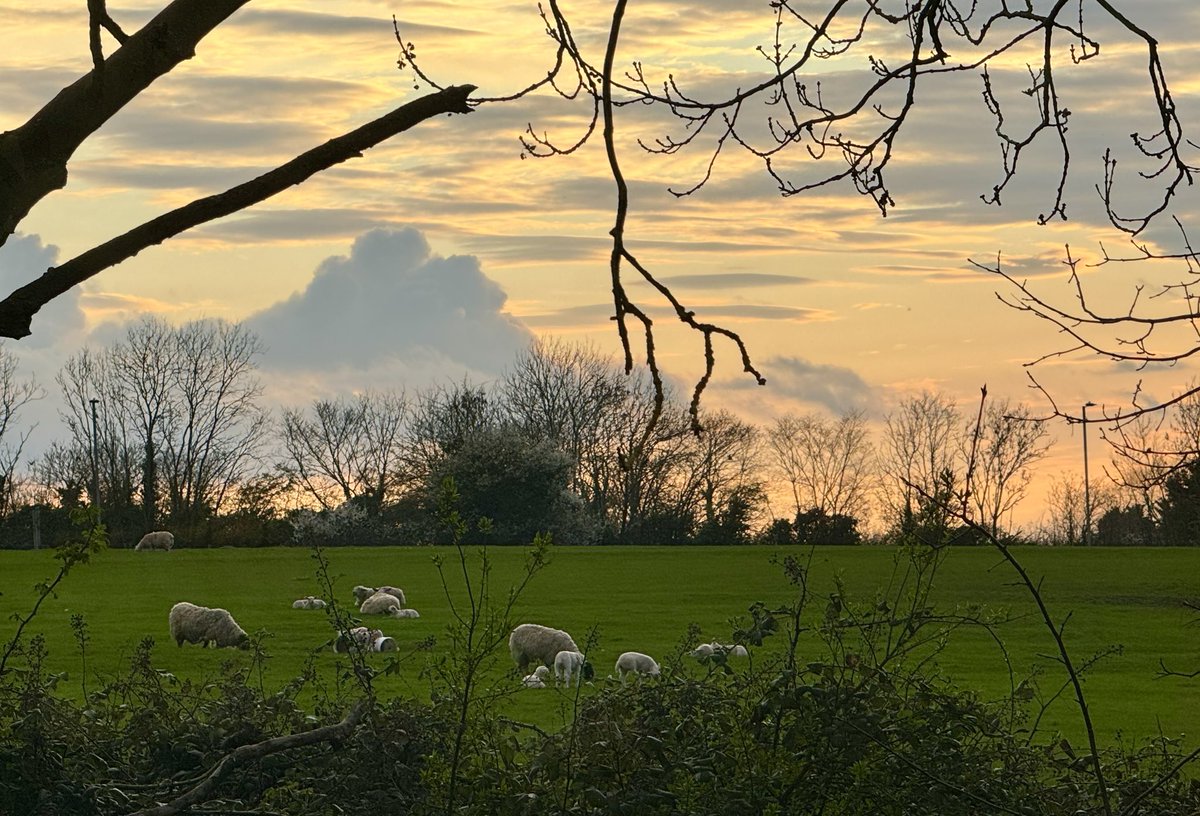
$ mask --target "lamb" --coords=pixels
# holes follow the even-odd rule
[[[591,679],[595,676],[592,666],[581,652],[566,650],[562,650],[557,653],[554,660],[554,670],[556,686],[561,680],[566,687],[571,685],[572,676],[575,676],[575,685],[579,686],[582,681]]]
[[[185,602],[179,602],[172,607],[169,614],[169,628],[171,636],[181,648],[184,641],[191,643],[199,643],[206,649],[210,641],[217,647],[235,647],[244,649],[249,647],[249,637],[236,622],[227,610],[220,608],[209,608]]]
[[[523,686],[527,688],[546,688],[546,680],[549,676],[550,670],[547,666],[539,665],[532,674],[525,676],[522,680]]]
[[[348,632],[340,633],[333,643],[333,652],[338,653],[348,653],[355,644],[364,651],[382,652],[387,651],[395,651],[397,647],[393,638],[384,636],[381,630],[362,626],[352,628]]]
[[[393,617],[400,618],[408,618],[413,619],[421,617],[418,610],[410,608],[405,608],[401,609],[397,609],[392,613]]]
[[[292,608],[309,610],[326,608],[326,601],[311,595],[293,602]]]
[[[381,592],[377,592],[362,602],[359,611],[363,614],[371,614],[390,615],[398,617],[402,610],[400,601],[393,595]]]
[[[530,664],[539,663],[549,667],[553,664],[559,651],[579,651],[575,641],[564,631],[536,624],[526,623],[517,626],[510,635],[509,642],[510,653],[522,673]]]
[[[632,674],[658,676],[660,672],[660,666],[654,659],[643,653],[630,651],[622,653],[616,661],[616,669],[623,685],[626,681],[626,674]]]
[[[146,533],[137,544],[134,549],[137,551],[142,551],[158,549],[168,551],[172,549],[174,542],[174,538],[173,534],[167,531],[156,531]]]

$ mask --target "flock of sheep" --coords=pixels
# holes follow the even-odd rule
[[[554,684],[575,685],[594,679],[594,669],[571,636],[566,631],[532,623],[523,623],[514,628],[509,639],[509,653],[523,676],[522,683],[527,688],[545,688],[553,671]],[[178,602],[171,608],[168,619],[170,634],[180,648],[186,642],[206,646],[248,648],[249,637],[226,609],[200,606],[189,602]],[[404,590],[391,586],[372,587],[360,585],[351,590],[362,615],[384,615],[396,618],[419,618],[417,610],[407,607]],[[332,643],[335,653],[347,653],[353,648],[375,652],[395,651],[397,647],[394,639],[383,634],[382,630],[359,626],[339,633]],[[641,652],[625,651],[616,659],[615,670],[623,685],[630,676],[659,676],[661,668],[655,659]],[[743,645],[727,645],[715,642],[700,644],[690,654],[702,659],[719,654],[737,657],[748,656]],[[170,549],[173,544],[172,533],[159,531],[145,535],[134,549]],[[323,599],[310,595],[293,602],[292,608],[304,610],[324,609],[327,605]],[[524,674],[535,663],[537,668],[531,673]]]

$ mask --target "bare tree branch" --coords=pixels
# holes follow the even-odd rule
[[[262,176],[218,194],[200,199],[157,217],[50,270],[34,281],[16,290],[0,303],[0,336],[18,338],[29,335],[32,316],[49,301],[96,274],[193,227],[242,210],[293,186],[330,167],[360,155],[365,150],[432,117],[442,114],[471,112],[465,99],[476,89],[472,84],[447,88],[412,101],[375,120],[306,152]]]
[[[167,803],[135,812],[129,816],[173,816],[209,799],[223,779],[238,766],[282,751],[309,746],[321,742],[335,742],[346,738],[354,731],[367,708],[367,700],[360,700],[342,720],[337,723],[303,732],[270,739],[237,748],[218,762],[199,784]]]
[[[34,205],[51,192],[66,186],[67,164],[77,148],[106,122],[157,79],[173,70],[179,63],[194,56],[197,43],[249,0],[176,0],[130,37],[99,67],[62,90],[24,125],[0,135],[0,247],[7,240]],[[98,24],[93,0],[89,2],[92,26]]]

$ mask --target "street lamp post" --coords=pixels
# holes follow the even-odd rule
[[[1084,512],[1084,521],[1081,533],[1081,542],[1083,546],[1087,546],[1092,514],[1090,495],[1090,485],[1088,455],[1087,434],[1088,421],[1087,414],[1087,408],[1096,406],[1094,402],[1088,401],[1082,407],[1083,464],[1085,501]]]

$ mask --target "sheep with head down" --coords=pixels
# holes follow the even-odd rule
[[[169,629],[171,636],[180,648],[185,642],[201,644],[205,649],[211,641],[216,647],[235,647],[244,649],[249,647],[249,637],[236,622],[227,610],[220,608],[209,608],[186,602],[179,602],[172,607],[169,614]]]
[[[364,651],[379,652],[396,651],[397,646],[393,638],[383,635],[382,630],[359,626],[339,634],[333,643],[333,652],[338,653],[348,653],[351,649],[356,647]]]
[[[134,547],[135,551],[159,550],[170,551],[174,543],[174,538],[173,534],[167,531],[153,531],[145,534]]]
[[[509,642],[510,654],[522,673],[531,665],[540,664],[549,667],[553,665],[556,657],[560,651],[580,652],[577,645],[568,632],[537,624],[527,623],[516,626],[510,635]]]
[[[652,657],[640,652],[629,651],[621,654],[616,661],[616,669],[623,685],[626,681],[627,675],[633,674],[637,675],[658,676],[660,672],[660,666]]]

